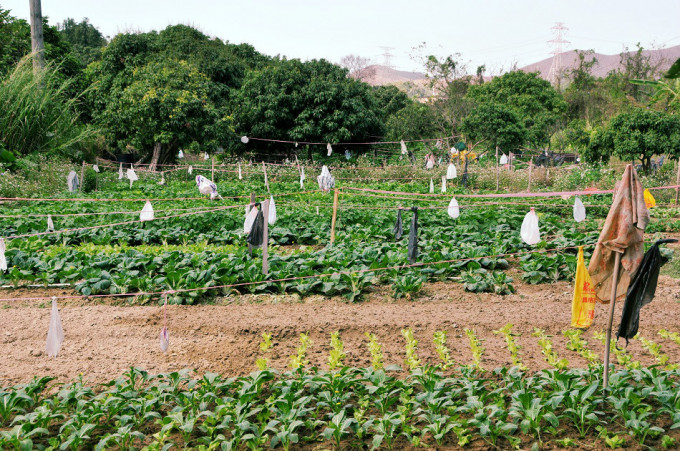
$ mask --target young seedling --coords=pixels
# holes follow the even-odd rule
[[[582,338],[583,330],[572,329],[563,331],[563,335],[569,339],[569,341],[566,346],[568,350],[571,350],[576,352],[587,361],[588,361],[589,365],[596,365],[600,362],[597,354],[588,348],[588,341]]]
[[[449,368],[455,364],[455,361],[451,358],[449,349],[446,344],[447,340],[447,331],[435,331],[433,340],[435,347],[435,349],[441,361],[441,365],[443,369]]]
[[[660,329],[658,333],[662,338],[671,340],[680,346],[680,334],[676,332],[672,332],[672,333],[664,329]]]
[[[377,341],[377,337],[373,333],[366,332],[365,335],[369,341],[368,347],[371,355],[372,366],[374,370],[383,369],[383,357],[382,348],[381,344]]]
[[[639,339],[644,349],[646,349],[657,361],[661,365],[665,365],[665,369],[670,371],[674,370],[678,368],[678,364],[671,364],[667,365],[669,358],[669,356],[663,352],[661,345],[643,337],[638,333],[635,338]]]
[[[623,367],[630,370],[633,369],[640,369],[642,366],[639,361],[633,361],[632,356],[626,352],[626,348],[619,348],[616,344],[616,339],[612,338],[610,341],[610,348],[614,353],[617,359],[617,362]],[[599,340],[605,345],[606,338],[605,334],[601,331],[593,332],[593,338]]]
[[[413,370],[419,367],[421,363],[417,355],[417,349],[418,341],[414,338],[412,330],[410,329],[402,329],[401,332],[402,335],[406,341],[406,358],[405,362],[408,367]]]
[[[266,353],[270,351],[273,346],[271,339],[271,334],[267,334],[266,332],[262,334],[262,341],[259,345],[261,353]],[[263,371],[268,368],[269,359],[265,357],[260,357],[256,360],[256,364],[259,370]]]
[[[300,333],[300,346],[296,348],[297,354],[290,357],[292,369],[302,369],[310,364],[306,357],[307,353],[307,349],[312,342],[308,334],[304,333]]]
[[[331,371],[335,370],[342,365],[342,362],[346,355],[344,352],[344,346],[339,336],[339,331],[331,333],[331,338],[330,343],[331,349],[329,357],[329,367]]]
[[[482,345],[482,341],[477,337],[474,329],[467,329],[466,327],[465,332],[468,338],[471,351],[473,358],[473,363],[471,367],[483,372],[484,370],[481,365],[481,361],[485,350]]]
[[[563,370],[568,368],[568,361],[563,358],[559,358],[559,356],[553,349],[552,340],[545,333],[542,329],[535,328],[532,335],[538,338],[538,341],[546,361],[549,365],[559,370]]]
[[[511,355],[513,366],[519,367],[518,368],[523,371],[526,370],[526,366],[523,364],[519,355],[519,351],[521,350],[521,346],[518,345],[515,339],[515,337],[519,335],[512,332],[513,324],[509,323],[502,328],[498,330],[493,331],[494,335],[495,334],[503,333],[504,337],[507,347]]]

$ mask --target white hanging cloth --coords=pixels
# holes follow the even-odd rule
[[[150,221],[154,219],[154,211],[150,201],[147,200],[143,208],[140,213],[140,221]]]
[[[538,222],[538,218],[533,207],[532,207],[525,217],[521,226],[521,230],[520,232],[522,240],[526,243],[530,245],[534,245],[540,241],[540,234]]]
[[[48,215],[47,220],[47,232],[52,232],[55,230],[53,222],[51,215]]]
[[[188,174],[191,175],[193,171],[193,169],[192,165],[189,165],[188,170]]]
[[[447,170],[446,179],[455,179],[457,176],[457,171],[456,166],[452,163],[451,162],[448,166]]]
[[[269,210],[268,213],[268,224],[273,226],[276,222],[277,218],[277,214],[275,202],[273,196],[270,196]]]
[[[441,192],[444,193],[445,193],[447,189],[446,176],[442,176],[442,181]]]
[[[333,151],[332,147],[330,143],[327,143],[327,156],[331,156],[331,155]]]
[[[448,207],[447,212],[450,217],[454,219],[458,218],[460,214],[460,209],[457,201],[454,196],[451,200]]]
[[[430,193],[434,193],[434,187],[433,180],[431,177],[429,191]]]
[[[127,178],[129,179],[130,183],[130,188],[132,188],[133,182],[139,179],[134,170],[135,169],[129,168],[131,169],[127,169]]]
[[[238,179],[241,180],[242,180],[242,174],[241,165],[239,161],[238,166]]]
[[[508,163],[508,159],[506,155],[505,156],[504,152],[500,158],[499,163],[500,165],[504,165]]]
[[[6,248],[4,238],[0,238],[0,270],[5,271],[8,269],[5,253]]]
[[[178,158],[182,159],[183,157],[184,159],[184,154],[182,150],[179,150],[178,154]]]
[[[251,230],[257,216],[258,212],[258,208],[256,207],[252,207],[248,212],[246,218],[244,222],[244,233],[246,234],[250,233]]]
[[[78,177],[75,171],[70,171],[70,172],[67,177],[67,181],[68,187],[69,192],[73,192],[77,190],[79,185],[79,182]]]
[[[100,170],[97,164],[95,164],[92,166],[93,170],[97,173],[100,173]]]
[[[586,216],[586,210],[584,205],[580,199],[579,197],[575,197],[575,199],[573,209],[573,216],[575,221],[578,222],[585,220]]]
[[[119,166],[118,179],[121,180],[124,178],[122,163]]]
[[[64,340],[64,334],[62,324],[57,305],[57,298],[52,296],[52,305],[49,325],[46,343],[46,352],[49,357],[56,357]]]
[[[402,155],[406,155],[407,153],[407,148],[405,143],[404,140],[401,140],[400,143],[401,149],[401,153]]]

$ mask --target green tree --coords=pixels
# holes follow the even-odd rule
[[[386,123],[386,139],[390,141],[409,140],[414,140],[430,138],[436,135],[437,131],[433,110],[427,105],[415,102],[413,102],[389,117]]]
[[[512,110],[501,104],[490,104],[483,104],[472,111],[462,122],[460,128],[465,136],[467,141],[484,141],[484,147],[491,150],[497,146],[502,150],[506,152],[513,152],[517,150],[526,139],[527,131],[517,114]]]
[[[526,130],[526,140],[536,146],[542,146],[549,143],[551,137],[568,106],[560,94],[551,86],[549,82],[540,78],[537,73],[527,73],[520,71],[514,71],[495,78],[484,84],[470,86],[467,96],[478,105],[498,105],[513,111],[517,116]]]
[[[74,54],[81,62],[83,67],[87,66],[88,64],[101,58],[101,50],[108,43],[100,31],[90,23],[87,17],[78,22],[71,18],[67,18],[62,22],[57,25],[57,29],[63,38],[72,45]]]

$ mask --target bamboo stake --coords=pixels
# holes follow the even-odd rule
[[[263,236],[262,253],[262,271],[264,275],[268,275],[269,270],[268,265],[268,221],[270,202],[269,198],[262,203],[264,222]]]
[[[256,194],[252,193],[250,195],[250,205],[252,209],[255,202],[255,195]],[[248,253],[250,257],[252,257],[253,249],[251,244],[248,244]]]
[[[678,170],[676,180],[676,185],[680,185],[680,157],[678,160]],[[680,189],[676,187],[675,203],[676,207],[679,203],[680,197]]]
[[[215,182],[214,173],[215,167],[214,169],[215,161],[214,163],[214,158],[215,157],[211,158],[211,181]]]
[[[496,146],[496,191],[499,191],[499,169],[498,146]]]
[[[270,191],[268,181],[266,166],[264,161],[262,162],[264,177],[264,183],[266,188],[268,192]]]
[[[612,327],[618,282],[618,278],[621,262],[621,253],[617,252],[615,254],[615,259],[614,270],[612,278],[612,283],[610,305],[608,323],[606,334],[603,381],[603,389],[606,390],[608,386],[609,372],[610,346],[612,331]]]
[[[332,216],[331,233],[330,242],[331,246],[334,243],[335,239],[335,229],[337,217],[338,199],[338,188],[335,188],[334,190],[333,211]]]
[[[531,159],[529,162],[529,166],[528,185],[527,192],[531,192],[532,173],[533,167],[533,162]]]
[[[81,171],[80,178],[80,185],[79,187],[81,192],[83,191],[84,181],[84,173],[86,162],[84,161],[82,161]]]

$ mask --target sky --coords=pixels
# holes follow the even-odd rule
[[[568,28],[563,38],[571,42],[562,46],[564,51],[577,48],[607,54],[619,54],[625,46],[634,49],[638,41],[646,48],[663,48],[680,44],[680,0],[476,0],[469,1],[447,0],[224,0],[219,2],[204,0],[116,0],[107,2],[99,0],[42,0],[42,11],[52,25],[69,17],[79,20],[85,17],[106,36],[112,37],[121,32],[158,30],[177,23],[192,25],[206,34],[233,43],[249,43],[262,53],[306,60],[323,58],[335,62],[350,54],[368,58],[375,64],[384,64],[386,50],[391,54],[390,62],[396,69],[422,71],[422,57],[431,54],[441,57],[460,53],[459,59],[473,73],[478,65],[485,64],[488,74],[503,72],[516,63],[519,67],[551,57],[553,33],[551,28],[559,21]],[[28,19],[30,0],[0,0],[0,8],[12,10],[12,15]]]

